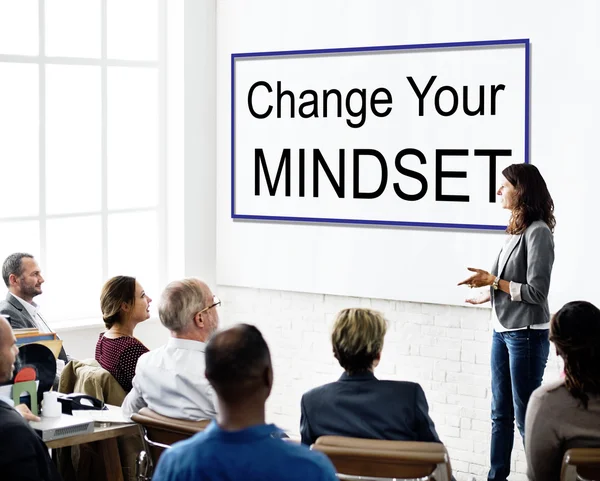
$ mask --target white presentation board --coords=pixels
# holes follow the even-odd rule
[[[556,206],[555,259],[549,299],[552,311],[572,299],[585,299],[600,305],[597,274],[600,270],[597,184],[600,174],[597,150],[600,69],[599,2],[586,0],[572,4],[552,0],[544,4],[507,0],[501,4],[462,1],[402,2],[317,1],[291,2],[264,0],[257,2],[224,1],[218,5],[217,29],[217,283],[223,285],[461,305],[471,291],[455,284],[467,276],[466,266],[490,269],[505,239],[502,230],[405,225],[401,222],[506,226],[508,212],[487,200],[486,170],[477,171],[475,150],[483,148],[511,149],[513,161],[523,161],[527,152],[546,180]],[[369,111],[361,128],[350,128],[345,120],[355,120],[342,109],[342,116],[255,119],[244,111],[249,88],[259,79],[269,83],[276,93],[277,81],[296,94],[296,111],[302,90],[338,89],[343,96],[353,88],[365,89],[370,96],[378,86],[388,89],[392,98],[390,115],[378,117]],[[412,74],[420,87],[433,75],[438,75],[431,89],[450,84],[460,94],[460,86],[507,84],[498,94],[497,115],[464,116],[461,103],[453,116],[418,115],[418,100],[405,78]],[[380,150],[388,166],[388,183],[379,199],[353,199],[353,152],[357,148]],[[478,48],[434,48],[427,53],[415,50],[347,52],[343,55],[273,55],[271,53],[489,41],[495,39],[529,39],[529,83],[526,79],[526,44]],[[263,148],[269,171],[274,178],[284,148],[290,148],[290,164],[295,161],[290,196],[284,196],[282,179],[275,196],[262,196],[267,186],[263,175],[260,196],[255,196],[254,149]],[[409,194],[420,191],[420,183],[395,169],[395,155],[409,146],[424,152],[426,165],[406,156],[406,166],[428,178],[428,194],[412,204],[423,206],[414,212],[393,193],[393,184],[399,181]],[[444,157],[443,169],[467,172],[467,178],[443,178],[443,194],[468,194],[472,206],[435,201],[435,149],[469,149],[468,157]],[[339,179],[339,148],[346,148],[345,197],[340,199],[322,168],[319,172],[319,204],[312,195],[312,169],[314,148],[321,149],[334,179]],[[306,197],[299,199],[298,166],[300,148],[306,149]],[[372,165],[375,176],[369,179],[360,171],[360,189],[377,188],[378,160],[364,157],[364,165]],[[265,109],[273,95],[260,85],[256,90],[256,109]],[[327,223],[324,219],[381,220],[382,224]],[[529,150],[526,145],[526,87],[529,86]],[[231,57],[234,53],[258,53],[266,56]],[[451,92],[440,93],[440,102],[448,102]],[[370,68],[351,70],[355,63]],[[255,138],[242,137],[249,128]],[[498,175],[502,167],[503,157],[498,159]],[[375,104],[382,113],[386,104]],[[474,68],[480,60],[485,69]]]
[[[390,46],[283,52],[240,53],[232,54],[232,218],[249,219],[504,230],[505,217],[496,203],[499,172],[511,163],[528,161],[529,45],[528,39]]]

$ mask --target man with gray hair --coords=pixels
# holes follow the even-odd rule
[[[205,283],[195,278],[188,278],[183,280],[171,282],[162,293],[159,308],[159,317],[162,323],[172,334],[166,345],[142,355],[138,361],[132,389],[123,402],[122,408],[125,415],[130,416],[144,407],[148,407],[159,414],[174,418],[195,420],[215,418],[217,412],[216,397],[212,388],[205,377],[205,344],[218,326],[218,313],[216,308],[220,305],[220,301]]]

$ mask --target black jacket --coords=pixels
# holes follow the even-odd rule
[[[428,413],[428,405],[423,390],[419,384],[411,382],[395,381],[379,381],[372,372],[349,376],[345,372],[338,381],[315,388],[303,395],[301,402],[301,413],[300,430],[303,444],[312,445],[321,435],[335,435],[371,439],[440,442],[433,423]]]
[[[48,453],[48,449],[35,432],[15,409],[0,400],[0,479],[14,481],[62,481]]]

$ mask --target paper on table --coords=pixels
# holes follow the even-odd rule
[[[115,423],[132,423],[132,421],[124,416],[120,409],[112,409],[103,411],[93,410],[74,410],[72,414],[77,417],[92,420],[96,422]]]

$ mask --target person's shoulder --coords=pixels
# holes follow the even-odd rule
[[[166,346],[164,345],[154,349],[149,350],[142,344],[143,348],[147,350],[138,358],[137,372],[138,371],[146,368],[148,364],[152,364],[152,368],[154,368],[154,363],[158,361],[165,356],[165,350]]]
[[[37,436],[28,424],[17,411],[12,408],[6,408],[3,406],[0,410],[0,445],[10,440],[9,444],[13,446],[17,445],[22,446],[26,446],[37,441]]]
[[[302,396],[302,400],[305,402],[309,402],[313,400],[322,399],[323,396],[326,395],[333,390],[339,385],[339,380],[334,382],[327,383],[320,386],[315,387],[306,392]]]
[[[567,389],[564,379],[560,379],[543,384],[534,391],[531,396],[531,401],[533,405],[546,407],[547,408],[553,410],[560,407],[570,407],[571,404],[575,404],[576,402]]]
[[[187,466],[193,464],[201,467],[204,462],[210,464],[210,459],[213,449],[212,443],[210,441],[210,428],[198,433],[187,439],[175,443],[161,455],[161,463],[168,465],[175,466],[179,469],[183,469]]]
[[[408,381],[386,380],[380,380],[378,384],[380,388],[388,391],[392,391],[406,393],[414,393],[423,390],[419,383]]]
[[[569,395],[567,388],[566,389],[565,379],[561,378],[541,385],[533,392],[532,397],[534,394],[536,398],[553,397],[567,395]]]
[[[12,319],[22,318],[21,312],[7,299],[2,299],[0,302],[0,315],[4,315],[8,316]],[[16,299],[13,301],[18,302]]]
[[[527,228],[524,233],[525,236],[529,236],[533,234],[546,234],[551,235],[552,233],[549,226],[542,220],[536,220],[530,224]]]

